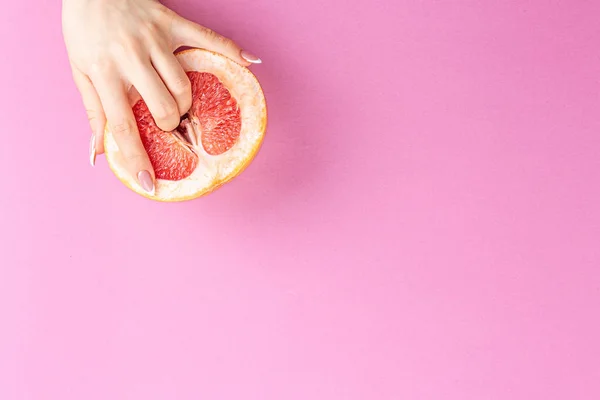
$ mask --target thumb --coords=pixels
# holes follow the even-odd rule
[[[221,35],[205,27],[176,15],[173,22],[173,27],[174,41],[177,47],[186,46],[201,48],[221,54],[244,66],[248,66],[251,64],[258,64],[262,63],[261,59],[248,51],[244,50],[232,40]]]
[[[90,163],[94,166],[96,155],[104,152],[103,140],[106,117],[102,104],[95,88],[89,78],[75,67],[73,73],[74,81],[80,93],[85,108],[92,132],[92,137],[90,141]]]

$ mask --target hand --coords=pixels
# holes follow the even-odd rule
[[[204,27],[184,19],[155,0],[63,0],[63,33],[75,83],[81,95],[93,132],[90,147],[90,162],[94,166],[96,154],[104,153],[103,142],[104,129],[107,122],[125,159],[128,171],[137,178],[144,189],[153,194],[155,176],[151,163],[141,141],[128,96],[128,90],[133,86],[145,101],[159,128],[169,131],[177,127],[181,117],[190,109],[192,100],[190,83],[185,72],[174,55],[174,51],[181,46],[198,47],[220,53],[245,66],[261,62],[259,58],[242,50],[232,41]]]

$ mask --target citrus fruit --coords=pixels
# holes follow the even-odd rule
[[[175,54],[189,77],[192,87],[192,105],[188,113],[181,118],[181,122],[175,130],[168,132],[158,128],[147,106],[138,94],[131,95],[132,107],[142,141],[154,169],[156,178],[154,194],[147,193],[125,167],[123,159],[113,135],[107,126],[104,137],[105,155],[109,166],[118,179],[136,193],[154,200],[172,202],[193,199],[209,193],[239,175],[251,162],[262,143],[266,128],[267,118],[266,102],[261,86],[255,76],[245,67],[225,57],[209,51],[198,49],[191,49]]]

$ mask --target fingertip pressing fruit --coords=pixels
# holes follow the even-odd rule
[[[260,84],[256,78],[248,69],[225,57],[206,50],[193,49],[180,52],[176,56],[186,72],[192,85],[192,105],[188,113],[182,117],[179,126],[169,133],[158,128],[146,104],[139,96],[132,98],[133,110],[142,142],[154,169],[156,178],[154,194],[149,193],[141,187],[136,178],[128,173],[113,135],[107,126],[104,137],[105,155],[109,166],[118,179],[135,192],[145,197],[158,201],[173,202],[193,199],[212,192],[237,176],[249,165],[259,149],[265,135],[267,120],[267,109],[265,97]]]

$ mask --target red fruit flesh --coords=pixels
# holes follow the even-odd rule
[[[198,163],[198,157],[187,148],[181,144],[175,135],[170,132],[166,132],[157,127],[145,102],[141,100],[136,103],[133,109],[142,142],[145,149],[149,157],[157,178],[168,180],[180,180],[185,178],[192,174]]]
[[[192,84],[193,102],[189,114],[198,117],[202,133],[201,138],[203,147],[209,155],[219,155],[232,148],[241,133],[241,116],[236,100],[232,97],[228,89],[213,74],[196,72],[188,75]]]
[[[179,127],[171,132],[163,131],[157,126],[147,106],[143,100],[138,100],[133,109],[143,145],[148,154],[158,179],[173,180],[181,180],[191,175],[198,165],[197,147],[201,144],[205,152],[213,156],[221,154],[232,148],[239,137],[241,130],[241,116],[237,103],[228,90],[215,75],[206,72],[187,72],[192,88],[192,105],[187,115],[183,118]],[[191,126],[199,138],[194,137],[188,133]]]

